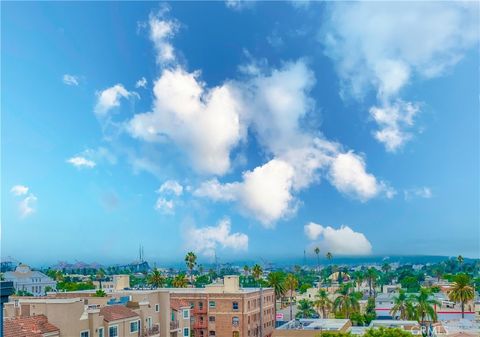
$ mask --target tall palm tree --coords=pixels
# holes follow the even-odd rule
[[[359,302],[360,294],[351,291],[352,287],[352,283],[345,283],[335,292],[339,295],[335,299],[333,304],[334,310],[343,314],[345,318],[349,318],[352,313],[360,310]]]
[[[374,290],[377,278],[378,278],[378,273],[376,269],[372,267],[366,270],[366,279],[368,280],[369,288],[369,296],[372,296],[372,292],[374,295]]]
[[[358,270],[353,273],[353,279],[355,283],[357,286],[357,291],[360,291],[360,287],[362,284],[365,276],[363,272],[360,270]]]
[[[454,280],[452,289],[449,294],[449,299],[452,301],[461,303],[462,318],[464,318],[464,307],[466,302],[473,300],[475,296],[474,293],[474,289],[471,285],[470,277],[466,274],[458,274]]]
[[[306,299],[303,299],[299,301],[298,306],[298,311],[296,315],[296,318],[310,318],[314,316],[316,312],[315,311],[313,307],[312,302]]]
[[[317,311],[321,311],[323,319],[327,318],[327,311],[331,310],[332,305],[332,301],[329,299],[327,291],[324,289],[320,289],[316,295],[315,296],[314,306],[316,307]]]
[[[101,267],[99,270],[98,268],[96,275],[95,274],[95,278],[99,283],[99,289],[102,289],[102,281],[104,280],[105,276],[105,272]]]
[[[285,280],[285,287],[288,292],[289,290],[289,298],[290,298],[289,302],[290,312],[290,320],[294,319],[293,318],[293,314],[292,311],[293,311],[292,307],[293,303],[293,292],[297,289],[298,285],[298,281],[296,277],[292,274],[288,274]]]
[[[285,291],[285,287],[283,274],[280,272],[272,272],[268,274],[267,278],[267,282],[268,286],[274,289],[275,297],[277,299],[281,298],[284,295]]]
[[[412,299],[405,294],[407,293],[403,290],[400,290],[399,295],[394,298],[394,304],[390,311],[391,317],[396,317],[398,313],[401,320],[409,320],[415,318],[414,308],[413,306]]]
[[[160,272],[157,268],[155,268],[152,273],[148,276],[147,281],[148,284],[155,288],[160,288],[164,286],[165,284],[165,278]]]
[[[185,276],[185,274],[179,274],[175,276],[172,282],[173,287],[178,288],[186,288],[188,284],[188,282]]]
[[[197,263],[197,257],[194,252],[188,252],[185,257],[185,259],[186,265],[190,272],[190,282],[193,288],[194,285],[193,282],[193,270],[195,267]]]
[[[320,261],[319,259],[320,249],[319,247],[315,247],[314,250],[315,255],[316,253],[317,259],[317,272],[319,269]]]
[[[327,260],[331,261],[330,260],[334,257],[333,256],[331,252],[327,252],[326,256]]]
[[[430,289],[422,287],[417,295],[413,297],[415,302],[415,306],[416,316],[423,325],[427,319],[429,319],[434,322],[438,321],[437,320],[437,315],[435,309],[435,305],[439,305],[439,302],[432,298]]]
[[[263,270],[261,266],[257,264],[255,264],[252,268],[252,275],[258,285],[260,280],[260,279],[263,273]]]
[[[244,273],[244,276],[247,277],[248,277],[250,270],[250,269],[248,265],[244,265],[243,269]]]
[[[384,273],[388,273],[391,269],[391,265],[388,263],[384,263],[381,268]]]

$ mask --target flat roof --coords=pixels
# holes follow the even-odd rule
[[[277,328],[279,330],[329,330],[336,331],[342,329],[349,321],[349,319],[300,319],[298,320],[292,320]]]

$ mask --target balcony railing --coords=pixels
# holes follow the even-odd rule
[[[207,327],[207,322],[205,321],[198,321],[193,323],[193,328],[196,329],[206,329]]]
[[[159,330],[159,326],[157,325],[155,325],[150,328],[145,328],[143,333],[142,336],[144,337],[159,336],[160,332]]]
[[[171,321],[170,324],[170,330],[177,330],[179,327],[179,322],[177,321]]]
[[[193,310],[193,314],[205,314],[207,313],[207,309],[206,306],[201,306],[203,307],[195,307]]]

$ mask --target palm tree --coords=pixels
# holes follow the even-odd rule
[[[444,273],[444,269],[443,265],[439,265],[435,267],[433,271],[434,275],[437,277],[437,281],[440,282],[440,280]]]
[[[310,318],[316,314],[314,313],[316,313],[314,309],[311,301],[304,299],[303,299],[299,301],[298,306],[298,311],[296,315],[296,318]]]
[[[366,270],[366,279],[368,280],[369,288],[369,296],[372,296],[372,293],[374,293],[375,283],[378,277],[378,274],[376,269],[372,267]]]
[[[400,320],[406,320],[413,319],[415,315],[414,313],[414,309],[411,298],[407,296],[404,290],[400,290],[399,295],[394,298],[394,305],[390,311],[391,317],[396,317],[398,312]]]
[[[437,315],[434,306],[440,304],[436,300],[431,297],[431,292],[429,288],[422,287],[417,295],[412,298],[416,301],[415,308],[417,317],[423,325],[428,317],[435,323],[437,319]]]
[[[102,289],[102,282],[105,277],[105,272],[101,267],[99,270],[98,268],[96,275],[95,274],[95,278],[99,283],[99,289]]]
[[[284,295],[285,291],[284,278],[282,273],[280,272],[272,272],[268,274],[267,278],[267,282],[268,286],[274,289],[275,297],[277,299],[281,298]]]
[[[289,291],[290,299],[289,303],[290,309],[290,320],[294,319],[293,318],[292,308],[293,300],[293,293],[296,289],[298,286],[298,281],[296,277],[292,274],[290,274],[292,273],[288,274],[285,280],[285,289]]]
[[[315,247],[314,252],[317,256],[317,272],[319,269],[320,261],[319,259],[320,249],[319,247]]]
[[[243,269],[244,273],[244,276],[247,277],[248,277],[250,270],[250,269],[248,265],[244,265]]]
[[[461,303],[462,317],[464,319],[464,307],[466,302],[473,300],[475,296],[474,293],[474,289],[471,285],[470,277],[466,274],[458,274],[454,280],[452,289],[449,294],[449,299],[452,301]]]
[[[252,268],[252,275],[258,285],[259,283],[259,281],[263,273],[263,270],[261,266],[257,264],[255,264]]]
[[[164,286],[165,284],[165,278],[156,267],[148,277],[146,282],[155,288],[160,288]]]
[[[329,311],[330,310],[332,305],[332,301],[329,299],[327,291],[324,289],[320,289],[316,295],[315,296],[316,300],[314,301],[314,305],[319,312],[321,311],[323,319],[327,318],[327,311]]]
[[[351,313],[356,312],[354,311],[359,311],[360,307],[359,304],[360,294],[355,292],[351,292],[352,284],[350,283],[345,283],[335,292],[339,295],[335,299],[333,305],[335,310],[343,314],[346,318],[350,318]]]
[[[388,273],[391,269],[391,267],[389,263],[384,263],[381,268],[384,273]]]
[[[178,288],[186,288],[188,284],[188,282],[185,276],[185,274],[179,274],[175,276],[172,282],[173,287]]]
[[[188,252],[185,257],[185,260],[187,268],[190,270],[190,282],[193,288],[194,285],[193,282],[193,270],[197,263],[197,261],[196,263],[197,257],[194,252]]]
[[[331,261],[330,260],[334,257],[333,256],[331,252],[327,252],[326,256],[327,260]]]
[[[357,291],[360,291],[360,286],[361,286],[364,279],[364,273],[360,270],[353,272],[353,279],[355,282],[357,286]]]

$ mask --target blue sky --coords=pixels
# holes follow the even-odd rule
[[[233,1],[194,3],[4,3],[2,13],[2,241],[1,254],[34,264],[76,259],[103,262],[133,261],[141,243],[150,261],[167,262],[179,259],[191,248],[206,262],[216,253],[221,260],[297,257],[317,246],[338,256],[408,254],[457,255],[479,257],[479,67],[478,4],[432,3],[247,3]]]

